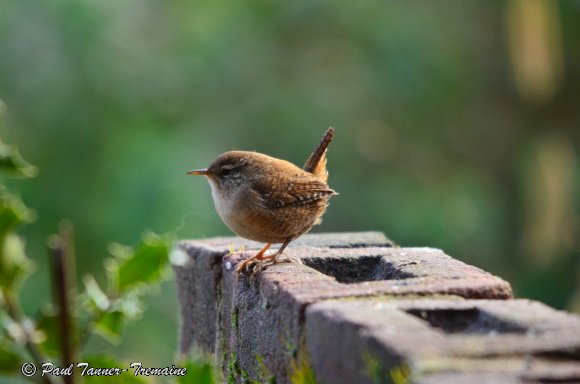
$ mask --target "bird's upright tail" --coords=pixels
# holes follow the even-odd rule
[[[328,172],[326,168],[327,159],[326,157],[326,153],[328,145],[330,144],[334,137],[335,129],[330,126],[325,133],[321,141],[317,147],[307,160],[303,168],[304,170],[313,174],[317,176],[321,179],[326,182],[328,178]]]

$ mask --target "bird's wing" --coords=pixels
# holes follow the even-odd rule
[[[314,176],[308,174],[308,177],[294,178],[291,180],[264,180],[256,182],[252,187],[251,191],[255,196],[260,205],[265,208],[280,208],[306,204],[337,194],[326,183]]]

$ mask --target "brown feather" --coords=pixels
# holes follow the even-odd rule
[[[325,182],[328,180],[328,172],[326,168],[327,159],[326,156],[327,148],[333,139],[335,131],[333,127],[329,127],[325,133],[321,141],[317,147],[307,160],[303,168],[306,171],[311,173],[315,175]]]
[[[280,208],[308,204],[331,196],[336,194],[335,190],[330,189],[326,183],[313,175],[305,172],[299,177],[290,178],[284,177],[278,177],[273,180],[272,179],[266,180],[262,179],[252,184],[252,190],[260,202],[260,205],[265,208]]]

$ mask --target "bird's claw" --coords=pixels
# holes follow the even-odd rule
[[[269,266],[274,265],[280,263],[290,263],[303,264],[300,258],[292,256],[286,256],[282,258],[278,257],[275,256],[265,257],[261,259],[250,259],[246,260],[239,265],[236,269],[236,271],[239,275],[242,271],[249,272],[251,278],[260,273],[264,270]]]
[[[252,258],[244,261],[235,269],[238,274],[242,272],[242,271],[249,272],[253,275],[260,272],[268,266],[275,263],[274,257],[267,257],[269,258],[256,259]]]
[[[276,263],[273,259],[271,259],[269,260],[258,261],[254,263],[251,269],[251,277],[260,273],[267,267]]]

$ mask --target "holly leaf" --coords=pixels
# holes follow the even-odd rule
[[[164,274],[168,264],[168,257],[170,246],[169,238],[150,233],[143,235],[143,241],[136,247],[132,253],[125,252],[123,258],[117,257],[118,264],[115,272],[117,283],[117,288],[121,293],[126,291],[139,285],[155,283],[160,280]]]
[[[53,306],[47,306],[42,309],[40,317],[36,321],[38,330],[44,334],[44,338],[41,343],[42,349],[51,356],[58,356],[61,352],[60,340],[58,340],[58,336],[60,333],[58,313]]]
[[[205,359],[197,359],[192,361],[187,362],[183,367],[187,369],[187,374],[184,376],[177,376],[177,382],[181,384],[187,384],[191,383],[202,384],[213,384],[218,382],[215,379],[215,374],[213,366],[209,360]]]
[[[16,292],[24,280],[33,269],[33,264],[24,253],[24,244],[20,237],[13,233],[9,233],[0,238],[0,287],[4,288],[7,291]]]
[[[96,321],[94,323],[95,331],[112,343],[115,344],[119,343],[121,339],[121,334],[123,329],[126,322],[124,312],[115,310],[113,311],[107,312]]]
[[[84,293],[87,300],[88,308],[92,311],[106,311],[110,306],[110,301],[106,294],[102,291],[94,277],[91,275],[87,275],[83,278],[83,282],[85,286],[85,291]]]
[[[34,212],[25,206],[21,199],[11,194],[4,188],[0,186],[0,236],[2,236],[9,232],[14,230],[22,224],[32,222],[34,219]]]
[[[0,373],[9,374],[13,375],[20,372],[22,361],[20,356],[15,350],[14,346],[9,343],[4,339],[0,344]]]
[[[37,168],[24,160],[15,146],[10,145],[0,142],[0,170],[11,176],[22,178],[28,178],[36,176],[38,172]]]

